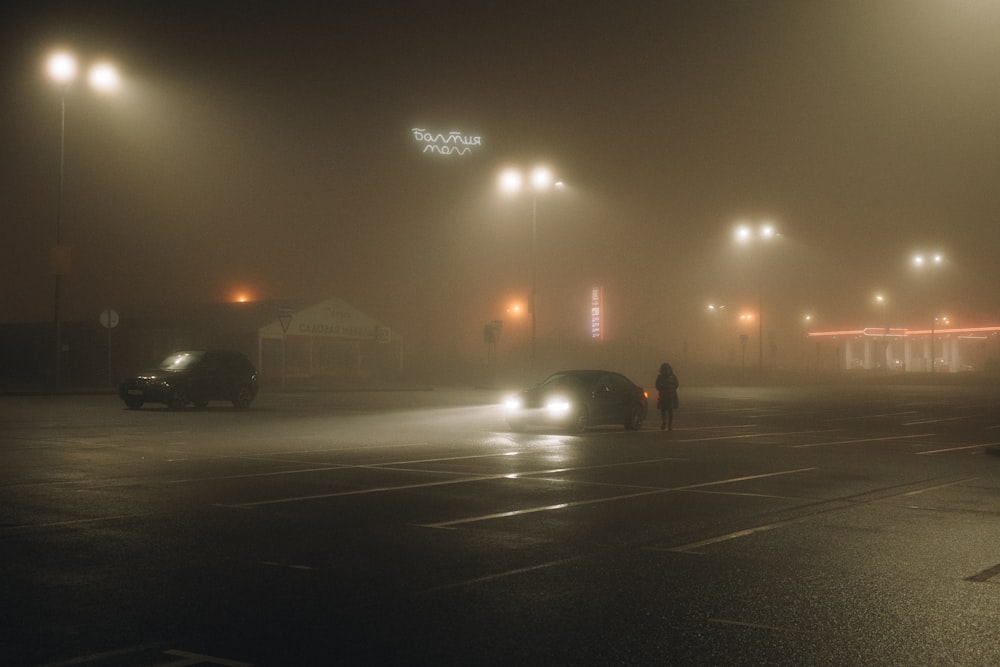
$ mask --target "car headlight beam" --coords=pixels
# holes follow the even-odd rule
[[[568,399],[564,397],[550,397],[545,404],[545,411],[553,417],[559,417],[564,416],[570,412],[572,408],[572,402]]]
[[[517,412],[523,407],[523,403],[520,397],[515,396],[511,396],[504,399],[503,405],[504,409],[508,412]]]

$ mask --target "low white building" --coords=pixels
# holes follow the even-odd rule
[[[912,372],[959,372],[969,370],[984,370],[997,355],[1000,338],[1000,326],[981,327],[948,327],[917,330],[913,329],[868,327],[862,329],[808,333],[811,339],[835,346],[840,367],[847,370],[858,369],[868,370],[885,369]]]
[[[258,373],[265,380],[372,380],[381,378],[399,371],[402,363],[401,339],[398,333],[337,297],[294,311],[290,309],[282,311],[277,318],[258,329]]]

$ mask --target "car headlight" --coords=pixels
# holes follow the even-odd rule
[[[546,400],[545,409],[548,414],[554,417],[559,417],[568,414],[572,408],[572,404],[570,400],[564,397],[551,397]]]
[[[504,399],[503,405],[504,409],[508,412],[514,412],[518,411],[522,408],[523,404],[522,399],[517,396],[511,396]]]

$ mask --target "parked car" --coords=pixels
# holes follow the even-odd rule
[[[119,395],[128,408],[137,409],[148,403],[162,403],[173,409],[182,409],[191,403],[198,407],[205,407],[212,401],[229,401],[236,409],[245,409],[253,402],[258,390],[257,374],[253,365],[245,355],[230,351],[203,351],[181,351],[170,354],[156,368],[127,379],[120,384]]]
[[[567,370],[553,374],[539,384],[505,400],[506,418],[511,430],[521,430],[531,424],[555,426],[579,433],[592,426],[607,424],[621,424],[628,430],[639,430],[646,416],[648,392],[620,373],[602,370]]]

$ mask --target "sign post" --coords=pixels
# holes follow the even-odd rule
[[[107,329],[108,336],[107,339],[107,359],[108,379],[109,385],[114,386],[114,382],[112,374],[111,351],[111,331],[119,324],[119,315],[114,309],[106,309],[100,313],[99,321],[103,327]]]
[[[286,347],[287,333],[293,314],[290,309],[281,309],[279,316],[279,320],[282,330],[282,350],[281,389],[285,390],[286,368]]]

